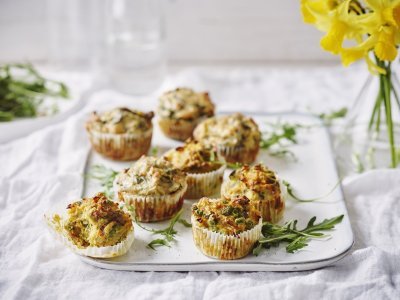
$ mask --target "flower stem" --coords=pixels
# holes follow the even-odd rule
[[[387,127],[390,146],[391,156],[391,167],[394,168],[397,166],[396,147],[395,148],[394,133],[393,122],[392,118],[391,97],[391,91],[392,87],[391,82],[391,68],[390,64],[388,64],[385,69],[386,69],[386,74],[380,76],[383,76],[384,90],[384,102],[386,118]]]

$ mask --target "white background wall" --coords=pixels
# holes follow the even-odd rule
[[[319,47],[319,41],[321,34],[314,28],[302,23],[299,7],[299,0],[165,0],[165,5],[169,60],[173,62],[230,62],[234,61],[247,62],[272,61],[311,61],[315,62],[332,61],[337,59],[322,51]],[[50,29],[46,20],[47,2],[54,1],[60,3],[85,3],[86,9],[100,8],[103,0],[0,0],[0,60],[17,60],[26,59],[44,61],[48,58],[49,50],[48,36]],[[86,16],[84,10],[81,15]]]

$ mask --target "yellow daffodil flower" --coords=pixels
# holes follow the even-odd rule
[[[369,69],[372,73],[379,73],[384,74],[385,70],[373,62],[369,55],[372,50],[380,61],[392,61],[396,58],[398,53],[397,46],[400,42],[400,0],[301,0],[301,8],[304,22],[313,24],[320,30],[327,33],[321,40],[321,47],[325,50],[341,56],[342,63],[346,66],[360,59],[365,59]],[[344,47],[345,40],[354,40],[357,44],[352,47]]]

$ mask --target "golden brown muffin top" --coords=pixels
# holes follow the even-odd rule
[[[158,196],[169,195],[187,187],[186,178],[186,173],[171,164],[170,162],[163,158],[159,158],[142,156],[137,162],[133,163],[131,167],[123,171],[117,175],[115,182],[118,191],[130,193],[142,196]]]
[[[251,201],[244,196],[242,197],[238,197],[231,199],[212,199],[204,197],[192,206],[192,218],[200,227],[208,229],[212,231],[228,235],[236,235],[251,229],[257,225],[261,217],[260,212],[258,208],[260,204],[255,201]]]
[[[206,118],[214,115],[214,104],[212,103],[208,93],[204,92],[198,93],[191,89],[187,88],[177,88],[177,89],[169,91],[163,94],[159,99],[158,113],[162,118],[175,119],[180,119],[188,121],[195,121],[201,118]]]
[[[247,117],[240,113],[236,113],[234,114],[214,117],[205,120],[198,125],[194,131],[193,135],[195,139],[209,145],[222,146],[252,148],[258,147],[261,136],[258,126],[252,118]]]
[[[93,112],[90,119],[86,122],[86,129],[102,133],[121,134],[127,133],[131,134],[142,133],[147,131],[152,128],[152,123],[151,121],[154,116],[153,112],[144,113],[136,110],[132,110],[127,108],[114,108],[114,109],[98,114],[97,112]]]
[[[205,145],[197,141],[190,139],[182,146],[170,150],[164,155],[165,159],[171,162],[175,167],[179,168],[188,173],[204,173],[213,171],[219,169],[223,164],[219,159],[218,153],[213,147]]]
[[[102,193],[99,193],[92,198],[84,198],[79,201],[69,204],[67,208],[68,217],[64,222],[63,228],[75,245],[81,248],[85,248],[89,246],[101,247],[106,246],[113,246],[124,240],[133,229],[132,220],[130,214],[122,210],[117,203],[110,200]]]

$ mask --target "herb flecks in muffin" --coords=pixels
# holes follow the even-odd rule
[[[197,203],[192,206],[192,213],[194,218],[199,226],[215,232],[228,235],[237,235],[254,227],[258,224],[261,217],[260,212],[258,209],[258,204],[249,200],[247,197],[238,197],[233,199],[221,199],[215,200],[207,198],[203,198]]]
[[[84,248],[91,246],[97,247],[112,246],[117,244],[125,239],[133,227],[130,214],[123,211],[117,203],[109,200],[102,192],[91,198],[84,198],[80,201],[69,204],[67,208],[68,212],[68,219],[64,222],[63,229],[67,232],[68,236],[77,247]]]
[[[165,155],[165,159],[171,162],[175,167],[179,168],[188,173],[204,173],[213,171],[219,169],[223,164],[219,159],[217,151],[212,147],[205,145],[193,140],[188,140],[184,145],[172,150],[168,151]]]
[[[91,118],[87,123],[88,129],[98,132],[104,133],[119,134],[129,133],[130,134],[141,133],[148,130],[152,128],[152,123],[151,121],[154,116],[154,112],[144,113],[139,111],[133,110],[126,108],[115,108],[115,109],[99,114],[97,112],[93,112]]]
[[[210,118],[204,121],[197,126],[194,132],[195,139],[203,142],[206,144],[218,146],[225,146],[252,149],[259,147],[259,144],[261,135],[258,126],[252,118],[247,117],[239,113],[229,115]]]
[[[177,89],[164,93],[160,98],[158,113],[162,118],[174,119],[178,119],[189,121],[195,121],[199,118],[206,117],[210,117],[214,115],[214,106],[211,101],[208,93],[197,93],[191,89],[187,88],[177,88]]]
[[[224,185],[223,192],[225,197],[230,197],[240,195],[244,195],[251,200],[273,200],[278,206],[281,202],[280,200],[281,194],[279,182],[274,172],[262,164],[258,164],[254,166],[245,165],[231,173],[228,180]],[[278,197],[278,201],[274,201]]]
[[[133,193],[140,196],[160,196],[173,194],[186,186],[186,174],[181,170],[175,167],[169,162],[163,158],[148,157],[142,156],[138,161],[133,164],[130,168],[125,170],[118,175],[115,182],[120,192],[126,192]]]

